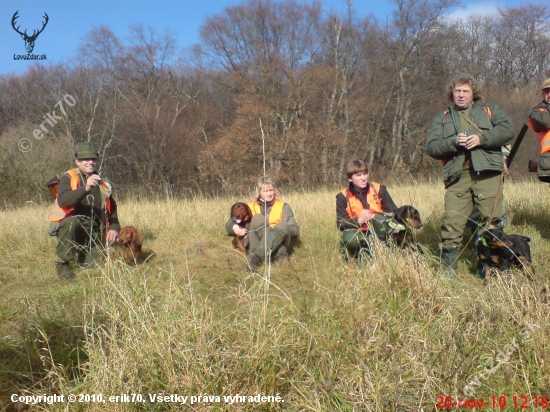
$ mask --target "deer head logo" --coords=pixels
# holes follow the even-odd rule
[[[25,46],[28,53],[32,53],[34,48],[34,44],[39,34],[43,31],[47,24],[49,20],[48,14],[44,13],[45,22],[43,23],[43,27],[39,30],[34,30],[32,35],[30,36],[27,35],[27,30],[24,32],[19,31],[19,26],[15,28],[16,20],[19,16],[17,10],[12,17],[12,26],[17,33],[19,33],[25,42]]]

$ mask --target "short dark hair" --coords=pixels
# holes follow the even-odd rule
[[[349,180],[354,174],[362,172],[368,173],[368,168],[364,162],[363,160],[358,159],[350,161],[347,165],[346,175]]]
[[[454,102],[453,96],[455,87],[460,84],[465,84],[469,85],[472,89],[473,95],[473,100],[474,102],[483,100],[478,84],[473,77],[469,76],[459,76],[450,82],[447,87],[447,97],[449,102]]]

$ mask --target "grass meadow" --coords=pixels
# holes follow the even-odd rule
[[[137,226],[143,233],[150,260],[135,268],[113,260],[100,269],[78,269],[74,281],[58,281],[55,272],[55,240],[45,233],[50,206],[32,205],[0,213],[0,410],[96,411],[239,410],[338,411],[434,411],[442,399],[476,399],[508,401],[504,410],[519,410],[522,404],[544,408],[543,396],[550,396],[549,336],[550,222],[548,186],[539,182],[505,183],[505,203],[510,222],[506,232],[530,236],[537,282],[529,282],[518,269],[494,279],[487,287],[475,274],[475,261],[466,245],[457,277],[444,279],[438,259],[439,230],[443,214],[444,185],[440,184],[390,185],[389,190],[398,205],[413,204],[420,210],[425,225],[416,236],[427,252],[422,256],[377,246],[374,259],[362,265],[343,261],[338,249],[339,233],[335,224],[335,190],[322,190],[305,193],[283,193],[283,199],[292,205],[302,232],[302,242],[289,263],[275,263],[252,275],[244,271],[244,257],[232,248],[224,226],[235,198],[196,198],[192,200],[118,201],[121,224]],[[85,402],[26,405],[10,402],[11,395],[102,394],[104,399],[112,395],[141,394],[144,402]],[[224,396],[280,396],[280,402],[224,401]],[[174,394],[190,397],[186,402],[158,402],[158,397]]]

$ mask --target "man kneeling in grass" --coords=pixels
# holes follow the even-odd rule
[[[377,219],[385,217],[381,213],[395,213],[397,208],[385,186],[375,182],[368,182],[369,171],[365,163],[361,160],[352,160],[347,164],[346,176],[350,184],[336,195],[336,204],[337,226],[342,233],[341,241],[342,249],[347,258],[357,258],[363,252],[370,256],[369,245],[375,235],[366,222],[373,221],[374,231],[379,225]]]
[[[96,171],[99,155],[94,145],[90,143],[82,143],[78,147],[75,157],[76,168],[69,170],[60,178],[57,196],[50,217],[49,234],[58,238],[56,253],[60,260],[56,262],[57,275],[61,279],[69,279],[75,276],[70,267],[70,262],[74,262],[84,256],[85,261],[80,263],[93,263],[99,260],[105,242],[112,243],[117,240],[120,229],[117,212],[117,205],[111,195],[111,184],[103,179]]]

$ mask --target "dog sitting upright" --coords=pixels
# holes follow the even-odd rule
[[[419,211],[411,205],[406,205],[398,208],[396,212],[392,215],[385,214],[376,216],[373,220],[373,228],[379,239],[387,243],[391,242],[395,244],[400,248],[404,248],[416,246],[416,250],[423,255],[421,247],[416,242],[413,229],[420,229],[422,225]],[[382,218],[379,216],[386,216]]]
[[[514,234],[506,235],[501,228],[491,228],[483,232],[477,244],[478,260],[477,272],[479,276],[487,280],[489,279],[489,268],[492,267],[503,270],[509,270],[510,263],[518,267],[522,267],[527,278],[532,281],[535,281],[535,272],[533,267],[529,243],[530,238],[525,236]]]
[[[234,204],[231,208],[230,216],[237,225],[248,230],[250,226],[252,218],[252,211],[247,203],[239,202]],[[239,249],[242,253],[246,253],[246,251],[243,243],[246,236],[239,236],[235,235],[232,242],[234,248]]]
[[[134,265],[141,262],[142,258],[142,250],[143,238],[141,234],[138,229],[132,226],[126,226],[120,230],[118,241],[120,245],[123,252],[123,257],[125,262],[130,265]]]

